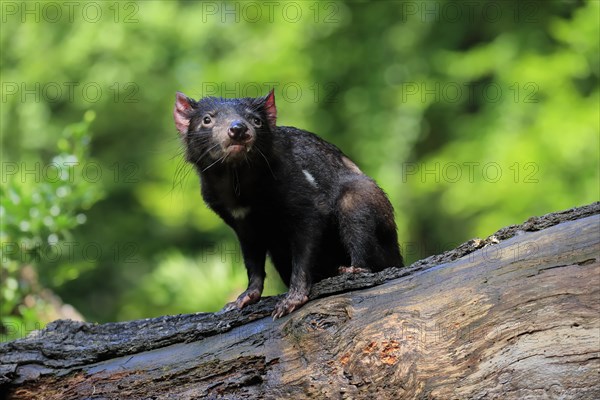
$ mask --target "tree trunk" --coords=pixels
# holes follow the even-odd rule
[[[485,240],[475,239],[441,255],[430,257],[403,269],[389,269],[376,274],[350,274],[327,279],[314,286],[310,302],[287,317],[274,321],[268,316],[278,298],[267,298],[243,310],[223,314],[201,313],[99,325],[59,320],[23,339],[0,345],[0,384],[5,395],[15,399],[189,399],[202,397],[239,399],[248,398],[342,398],[357,399],[552,398],[587,399],[600,398],[600,202],[587,206],[531,219],[521,225],[504,228]]]

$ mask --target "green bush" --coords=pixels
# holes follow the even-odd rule
[[[3,170],[0,203],[2,255],[0,274],[2,284],[0,288],[0,338],[9,340],[20,336],[32,329],[37,329],[55,317],[53,297],[38,281],[37,277],[40,266],[53,262],[52,273],[58,288],[64,280],[73,279],[87,267],[74,262],[70,249],[75,242],[71,232],[76,227],[86,222],[86,215],[82,213],[102,197],[102,188],[83,173],[82,165],[91,161],[89,156],[90,138],[89,127],[95,117],[93,112],[87,111],[82,122],[66,126],[58,141],[58,154],[45,162],[40,160],[32,162],[3,162]]]

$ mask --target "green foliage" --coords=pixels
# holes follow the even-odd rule
[[[219,311],[227,302],[234,301],[240,293],[246,289],[247,283],[246,270],[240,266],[242,262],[240,251],[237,244],[233,243],[223,242],[216,248],[205,249],[203,253],[196,257],[186,257],[176,250],[162,255],[157,261],[157,266],[152,272],[142,277],[137,284],[136,290],[129,292],[117,317],[121,320],[139,318],[139,304],[145,304],[145,316],[160,316],[175,312],[180,313],[191,313],[198,312],[198,297],[202,303],[202,311],[207,312]],[[276,276],[276,270],[268,263],[267,268],[267,275],[272,278],[267,280],[263,294],[267,296],[276,294],[281,292],[282,282]]]
[[[0,295],[2,302],[0,306],[0,337],[10,339],[21,336],[27,331],[51,321],[54,315],[47,297],[42,296],[37,280],[36,268],[50,260],[54,260],[53,279],[54,287],[58,287],[67,280],[76,279],[78,275],[93,266],[88,263],[75,263],[68,251],[75,242],[71,231],[86,221],[86,216],[81,211],[90,208],[102,195],[101,188],[82,175],[80,167],[84,162],[89,162],[89,152],[90,140],[89,127],[96,115],[91,111],[86,113],[82,122],[67,126],[59,137],[57,149],[60,153],[47,162],[39,160],[32,162],[3,162],[2,185],[0,191],[0,236],[2,244],[2,255],[0,274],[2,283]]]
[[[599,200],[599,1],[578,2],[437,2],[143,2],[97,2],[76,6],[71,19],[66,7],[60,19],[52,22],[41,1],[39,18],[24,13],[18,1],[16,11],[4,9],[1,30],[2,106],[0,112],[3,163],[22,163],[29,168],[41,160],[51,160],[65,126],[91,108],[97,115],[92,126],[95,134],[91,154],[101,175],[84,190],[72,188],[66,197],[45,198],[43,186],[28,185],[20,189],[3,189],[3,204],[16,194],[23,201],[1,216],[22,235],[21,222],[39,230],[40,242],[67,238],[80,244],[72,257],[58,262],[42,257],[36,265],[42,287],[50,288],[91,320],[104,321],[183,312],[216,310],[245,286],[245,273],[239,254],[228,250],[236,246],[234,234],[201,202],[197,176],[181,160],[181,146],[173,125],[171,112],[176,89],[196,98],[204,95],[257,96],[275,87],[280,125],[291,125],[313,131],[339,146],[385,189],[395,206],[401,244],[408,262],[443,251],[473,237],[486,235],[528,217]],[[105,198],[86,211],[87,223],[73,226],[73,216],[94,201],[97,188],[105,190]],[[38,214],[29,215],[34,191],[45,201]],[[285,291],[273,272],[268,279],[270,293]],[[18,280],[4,283],[3,292],[19,292]],[[54,231],[42,223],[47,215],[53,218]],[[3,316],[18,303],[2,304]],[[11,273],[14,278],[25,263],[16,263]],[[101,249],[92,257],[82,249]]]
[[[599,2],[591,2],[587,7],[574,10],[570,20],[551,16],[545,23],[545,38],[530,30],[502,32],[488,42],[466,51],[441,51],[432,57],[440,76],[428,82],[431,88],[436,82],[447,88],[446,100],[453,97],[451,86],[453,82],[466,82],[473,85],[473,96],[467,95],[454,104],[428,105],[433,118],[440,105],[457,114],[443,129],[450,138],[447,144],[420,157],[419,163],[439,172],[437,181],[432,174],[407,181],[411,191],[421,196],[425,193],[433,202],[421,203],[419,213],[426,213],[432,206],[441,212],[426,225],[421,225],[436,242],[443,241],[446,234],[438,229],[431,232],[442,214],[447,224],[462,225],[458,242],[469,236],[484,236],[503,226],[521,221],[531,216],[584,204],[598,200],[599,103],[598,76],[599,60],[598,49],[599,27],[598,22]],[[464,113],[471,106],[470,101],[476,104],[476,113]],[[436,134],[433,130],[419,139]]]

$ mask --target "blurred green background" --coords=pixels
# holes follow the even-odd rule
[[[474,237],[485,237],[503,226],[519,223],[530,217],[599,200],[599,36],[600,1],[489,2],[309,1],[246,2],[134,1],[116,2],[5,2],[1,2],[1,110],[2,158],[0,340],[22,336],[56,318],[74,318],[81,314],[86,320],[104,322],[219,309],[246,287],[245,271],[233,232],[203,205],[195,172],[182,163],[181,148],[171,117],[176,90],[195,98],[210,95],[233,97],[264,95],[274,87],[278,106],[278,123],[310,130],[339,146],[387,191],[395,207],[401,245],[408,263],[446,250]],[[266,295],[286,291],[273,270],[269,268]]]

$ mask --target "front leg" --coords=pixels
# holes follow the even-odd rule
[[[225,305],[222,311],[225,312],[236,309],[241,309],[248,305],[258,302],[261,296],[263,290],[265,275],[266,246],[259,241],[249,235],[238,235],[245,264],[247,270],[248,280],[248,286],[246,290],[238,296],[236,300]]]
[[[311,284],[309,280],[308,280],[297,286],[290,286],[290,288],[284,299],[278,302],[272,314],[273,320],[284,316],[299,308],[307,302],[308,302],[308,295],[310,291]]]
[[[321,238],[320,232],[315,231],[315,227],[321,226],[317,221],[310,228],[297,230],[295,237],[292,243],[292,270],[288,292],[284,298],[277,304],[272,314],[273,320],[286,315],[299,308],[308,301],[308,297],[312,284],[312,270],[316,261]]]

